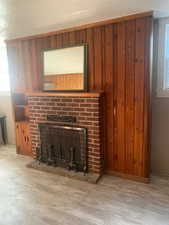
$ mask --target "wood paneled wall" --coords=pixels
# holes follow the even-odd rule
[[[44,76],[43,82],[48,83],[48,82],[50,83],[52,87],[51,90],[71,90],[69,89],[76,90],[82,90],[84,86],[84,77],[83,73],[75,73],[73,74],[66,74],[48,75]]]
[[[13,91],[24,92],[37,91],[41,90],[41,66],[40,51],[44,48],[55,48],[84,43],[88,43],[88,91],[98,91],[103,90],[105,93],[105,117],[106,143],[106,160],[105,164],[106,170],[111,173],[127,174],[132,176],[145,178],[149,177],[149,133],[150,83],[150,45],[152,21],[152,16],[144,16],[146,17],[135,18],[120,22],[93,27],[57,34],[29,39],[21,39],[14,41],[8,41],[8,54],[10,63],[11,85]]]

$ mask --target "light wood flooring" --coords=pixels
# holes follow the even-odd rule
[[[32,160],[28,157],[16,155],[14,149],[9,146],[6,147],[0,147],[0,225],[169,225],[169,179],[157,177],[153,177],[151,184],[146,184],[130,181],[115,177],[108,176],[104,176],[97,185],[84,182],[31,169],[24,166]]]

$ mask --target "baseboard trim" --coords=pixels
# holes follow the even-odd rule
[[[169,172],[164,171],[166,172],[162,171],[152,171],[152,175],[157,176],[169,178]]]
[[[107,173],[105,174],[117,176],[122,178],[131,180],[144,183],[149,183],[150,182],[150,178],[136,176],[134,175],[126,174],[115,171],[110,171],[108,170],[104,172]]]

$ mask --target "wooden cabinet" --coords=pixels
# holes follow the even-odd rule
[[[19,154],[32,156],[31,145],[31,139],[29,121],[29,112],[27,102],[27,100],[24,93],[19,92],[16,92],[12,93],[13,106],[14,112],[14,117],[16,129],[16,137],[17,153]]]
[[[29,155],[31,156],[32,155],[31,146],[30,131],[30,127],[28,122],[16,122],[16,138],[17,152],[18,154]]]

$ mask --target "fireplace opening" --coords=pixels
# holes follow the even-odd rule
[[[51,124],[39,124],[40,136],[40,143],[41,143],[39,148],[37,148],[37,152],[36,156],[38,161],[46,164],[49,165],[57,167],[61,167],[78,172],[82,172],[86,173],[87,171],[87,152],[86,148],[87,134],[87,129],[85,128],[78,127],[62,126]]]

